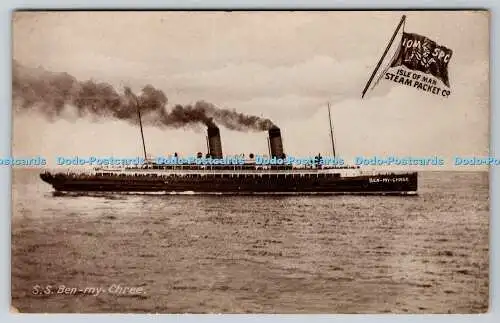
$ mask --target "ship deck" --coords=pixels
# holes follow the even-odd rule
[[[293,168],[263,167],[245,168],[239,167],[184,167],[146,168],[106,168],[84,169],[67,169],[63,171],[59,171],[59,173],[72,174],[79,174],[105,176],[110,176],[114,175],[123,176],[169,176],[173,175],[182,176],[248,176],[252,177],[261,176],[293,176],[315,176],[319,177],[324,176],[340,176],[344,177],[357,176],[373,176],[377,175],[390,176],[413,173],[405,171],[386,171],[362,170],[356,167],[348,167],[342,168],[338,167],[326,168]]]

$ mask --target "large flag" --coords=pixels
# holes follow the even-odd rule
[[[439,79],[448,87],[450,87],[448,75],[448,64],[452,55],[452,50],[444,46],[439,45],[427,37],[412,33],[403,32],[403,33],[397,56],[395,57],[390,66],[394,67],[402,65],[410,69],[419,71],[428,74],[430,74]]]

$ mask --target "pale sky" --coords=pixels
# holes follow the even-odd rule
[[[445,11],[432,12],[343,12],[89,12],[15,13],[13,21],[13,59],[27,67],[41,67],[54,72],[67,72],[82,81],[89,79],[111,83],[119,89],[128,84],[137,92],[146,84],[151,84],[165,92],[171,104],[185,104],[203,100],[242,112],[270,118],[282,129],[285,152],[290,155],[305,156],[318,153],[327,154],[331,151],[326,103],[331,102],[337,152],[342,156],[371,155],[406,155],[419,156],[439,155],[449,159],[455,155],[485,156],[489,150],[489,18],[488,12]],[[60,120],[52,124],[37,115],[16,115],[14,117],[13,156],[41,155],[48,157],[75,155],[120,156],[140,156],[142,151],[139,130],[123,122],[111,120]],[[448,68],[452,95],[447,99],[385,80],[362,100],[361,92],[403,13],[407,15],[405,31],[423,35],[454,51]],[[145,131],[146,142],[150,155],[166,155],[175,151],[188,155],[207,150],[204,131],[182,130],[160,130],[147,127]],[[224,154],[249,153],[267,153],[266,133],[240,133],[220,128]]]

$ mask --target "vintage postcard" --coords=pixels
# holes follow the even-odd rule
[[[12,155],[1,160],[2,165],[12,168],[12,312],[29,313],[485,313],[489,306],[489,170],[500,163],[489,151],[489,12],[484,10],[452,11],[137,11],[16,11],[12,17]]]

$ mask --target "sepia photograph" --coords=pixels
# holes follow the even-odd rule
[[[137,313],[368,314],[379,313],[434,314],[475,314],[489,311],[490,168],[500,164],[490,153],[490,13],[486,10],[346,11],[25,11],[12,12],[12,157],[1,159],[0,164],[12,167],[11,268],[11,313]]]

